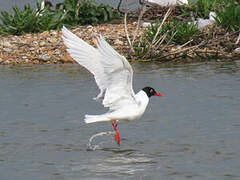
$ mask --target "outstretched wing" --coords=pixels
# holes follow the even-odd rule
[[[97,98],[103,97],[103,105],[110,108],[110,110],[114,110],[125,105],[136,104],[135,95],[132,88],[132,83],[133,71],[131,66],[126,58],[117,53],[104,39],[101,35],[98,38],[98,43],[97,48],[95,48],[85,42],[72,33],[64,27],[63,27],[62,31],[63,35],[63,39],[69,53],[79,64],[83,66],[87,69],[94,75],[96,82],[98,86],[101,91]]]
[[[100,93],[97,98],[99,98],[103,95],[105,88],[104,82],[105,82],[104,70],[101,64],[100,59],[101,56],[98,50],[87,43],[68,30],[68,29],[63,26],[62,31],[62,37],[65,45],[66,45],[68,53],[69,53],[71,57],[81,65],[84,67],[93,74],[96,82],[101,92]]]

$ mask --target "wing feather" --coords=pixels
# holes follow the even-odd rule
[[[63,27],[62,31],[63,35],[63,40],[71,57],[76,60],[79,64],[83,66],[87,69],[94,75],[96,82],[98,86],[101,91],[97,98],[104,97],[103,102],[104,107],[108,107],[111,111],[119,108],[127,104],[136,104],[135,95],[132,86],[132,82],[133,70],[126,58],[122,56],[113,49],[104,39],[101,35],[98,37],[98,41],[97,48],[95,48],[84,41],[72,33],[64,27]]]
[[[101,54],[104,58],[101,61],[104,67],[105,73],[108,74],[106,83],[108,88],[106,90],[105,96],[103,102],[104,107],[108,107],[113,110],[118,108],[127,102],[128,104],[131,103],[135,103],[134,92],[132,87],[132,83],[133,71],[131,66],[124,56],[122,56],[113,49],[104,39],[101,35],[100,35],[98,39],[98,49]]]
[[[104,94],[105,90],[104,79],[104,70],[101,64],[100,60],[100,56],[101,56],[98,50],[81,39],[67,29],[68,28],[63,27],[62,30],[62,37],[65,45],[66,45],[68,53],[69,53],[71,57],[93,74],[96,82],[100,90],[100,94],[96,98],[101,98]]]

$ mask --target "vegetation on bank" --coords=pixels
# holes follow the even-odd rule
[[[236,0],[199,0],[189,3],[189,5],[173,7],[168,8],[164,7],[156,7],[150,8],[143,5],[137,13],[120,12],[107,5],[102,4],[98,5],[93,1],[83,0],[79,4],[80,0],[65,0],[61,3],[58,3],[54,9],[47,6],[41,9],[40,0],[37,0],[37,9],[33,9],[27,4],[22,10],[17,7],[13,7],[13,14],[5,11],[0,12],[0,18],[3,22],[0,25],[0,34],[9,34],[20,35],[26,33],[35,33],[55,29],[59,29],[64,25],[68,27],[91,24],[92,25],[108,22],[124,17],[126,38],[130,49],[128,56],[132,59],[149,59],[153,60],[172,59],[179,57],[198,57],[217,58],[227,53],[233,52],[238,46],[240,39],[240,1]],[[214,20],[216,24],[202,29],[198,29],[197,18],[209,19],[209,12],[215,12]],[[137,21],[138,18],[138,24],[134,33],[128,35],[127,20],[131,20]],[[136,37],[136,32],[139,30],[140,22],[149,21],[152,23],[142,31],[141,36]],[[202,56],[205,52],[206,56]]]
[[[189,13],[193,12],[193,16],[196,18],[198,17],[202,18],[206,18],[205,19],[209,17],[209,13],[212,11],[216,13],[216,17],[215,19],[218,25],[221,27],[227,28],[228,31],[235,31],[239,30],[240,26],[240,1],[236,0],[197,0],[189,5],[189,6],[182,7],[182,10],[184,14],[189,15]]]
[[[218,57],[228,53],[232,53],[238,46],[240,39],[240,1],[232,0],[197,0],[185,6],[180,6],[173,8],[165,9],[167,8],[155,8],[154,11],[156,11],[155,16],[162,13],[161,21],[154,19],[154,13],[152,14],[153,10],[144,12],[144,7],[139,11],[147,14],[146,16],[142,15],[144,20],[145,19],[150,17],[155,21],[143,31],[143,35],[138,42],[133,43],[129,43],[132,47],[133,51],[132,54],[133,58],[139,58],[155,60],[170,59],[175,59],[178,57],[203,57],[204,52],[205,54],[204,58],[218,58]],[[197,25],[201,22],[205,21],[214,22],[209,26],[201,28]],[[211,18],[214,20],[210,20],[210,12],[216,14]],[[205,51],[201,50],[205,48]]]
[[[41,1],[37,0],[37,9],[33,9],[29,4],[25,5],[23,9],[17,7],[13,7],[13,13],[8,12],[4,11],[0,12],[0,18],[2,22],[0,25],[0,34],[12,34],[19,35],[25,33],[33,33],[42,32],[47,30],[60,29],[64,25],[69,27],[70,26],[84,25],[89,24],[94,25],[110,21],[114,19],[119,18],[119,14],[116,10],[109,6],[102,4],[98,5],[93,1],[82,0],[80,4],[78,4],[78,0],[65,0],[61,3],[57,3],[55,8],[53,10],[50,6],[41,7]]]

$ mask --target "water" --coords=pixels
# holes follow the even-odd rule
[[[22,180],[70,180],[81,179],[94,180],[98,179],[155,180],[161,179],[166,180],[180,180],[184,179],[203,180],[235,180],[240,179],[240,117],[240,97],[239,93],[240,85],[240,65],[236,63],[223,63],[176,65],[140,64],[134,62],[134,87],[136,91],[149,84],[163,94],[163,98],[153,97],[143,117],[139,120],[128,123],[120,123],[119,128],[122,146],[118,147],[111,136],[103,136],[95,141],[100,148],[94,151],[88,149],[87,145],[90,137],[94,134],[106,131],[112,131],[111,123],[93,124],[85,124],[83,118],[85,113],[94,114],[101,113],[106,110],[100,104],[92,100],[98,92],[92,76],[78,65],[50,65],[28,66],[0,66],[0,180],[11,180],[15,179]]]

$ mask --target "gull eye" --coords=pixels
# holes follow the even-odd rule
[[[154,93],[154,90],[152,89],[150,89],[150,93]]]

